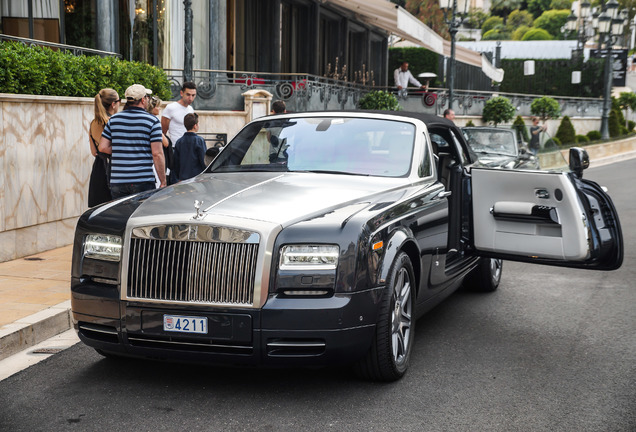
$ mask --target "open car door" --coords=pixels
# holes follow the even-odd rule
[[[614,270],[621,266],[623,259],[623,239],[618,215],[609,195],[596,183],[581,178],[583,166],[570,172],[519,171],[498,169],[472,168],[470,178],[472,189],[472,239],[476,252],[480,255],[511,260],[601,270]],[[570,160],[576,159],[578,164],[587,158],[587,153],[580,149],[572,149]]]

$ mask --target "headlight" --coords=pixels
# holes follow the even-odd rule
[[[339,249],[338,245],[288,245],[281,248],[280,261],[280,269],[285,270],[332,270],[336,269],[338,263]]]
[[[103,260],[120,262],[122,244],[122,239],[120,236],[100,234],[88,234],[84,240],[84,257],[89,258]]]

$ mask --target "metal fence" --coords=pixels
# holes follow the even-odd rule
[[[82,55],[90,55],[109,56],[118,58],[122,58],[121,54],[93,49],[62,44],[55,43],[39,40],[17,37],[4,34],[0,34],[0,41],[11,41],[20,43],[29,46],[41,46],[50,48],[54,50],[58,50],[72,54],[77,56]]]
[[[395,94],[403,110],[428,113],[440,115],[448,106],[449,92],[446,88],[412,89],[398,92],[394,87],[381,87],[349,82],[307,74],[284,74],[211,70],[195,70],[193,79],[197,85],[197,97],[194,103],[194,108],[202,110],[243,110],[243,100],[242,93],[251,89],[263,89],[272,93],[274,100],[278,99],[286,102],[288,111],[304,112],[311,111],[356,109],[361,98],[371,90],[385,90]],[[483,91],[460,90],[456,89],[454,95],[453,108],[458,115],[481,116],[486,101],[495,96],[508,97],[520,116],[531,116],[530,106],[533,100],[544,95],[523,94]],[[598,118],[602,112],[602,99],[553,96],[558,101],[563,115],[574,117],[583,117]],[[183,82],[183,70],[166,69],[171,85],[173,99],[177,99]]]

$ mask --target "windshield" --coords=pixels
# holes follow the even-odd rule
[[[499,130],[495,129],[475,129],[465,128],[463,131],[467,141],[472,150],[476,153],[484,153],[511,156],[518,156],[518,150],[515,135],[513,131],[503,129]]]
[[[297,117],[281,119],[259,121],[250,124],[233,139],[212,163],[206,172],[263,171],[300,171],[325,172],[388,177],[399,177],[408,175],[411,164],[415,132],[415,126],[410,123],[388,120],[356,118]]]

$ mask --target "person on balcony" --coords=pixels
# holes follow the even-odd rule
[[[395,69],[394,74],[394,79],[395,85],[398,89],[399,92],[405,91],[409,83],[413,85],[426,90],[426,86],[421,84],[418,80],[414,78],[409,69],[408,70],[409,63],[404,60],[399,68]]]

